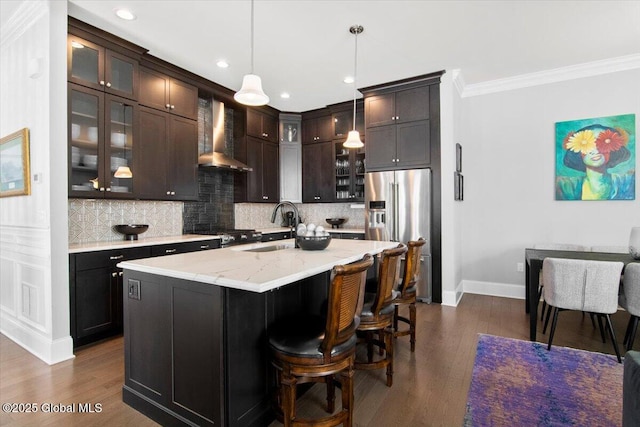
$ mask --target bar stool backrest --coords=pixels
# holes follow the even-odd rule
[[[393,298],[393,291],[399,281],[400,267],[401,258],[407,251],[407,246],[401,243],[396,248],[383,250],[379,268],[378,281],[378,285],[374,301],[372,305],[372,314],[377,317],[381,310],[392,302]]]
[[[324,339],[321,346],[325,360],[330,359],[332,349],[350,339],[353,335],[358,325],[359,311],[362,307],[361,296],[364,292],[366,276],[366,271],[373,263],[373,257],[367,253],[361,260],[347,265],[339,265],[332,269],[328,301],[327,319]]]
[[[399,290],[403,296],[408,288],[412,287],[418,280],[421,272],[420,270],[421,266],[420,260],[422,248],[427,242],[424,238],[421,237],[417,240],[408,242],[407,244],[408,250],[405,259],[404,273],[402,282]]]

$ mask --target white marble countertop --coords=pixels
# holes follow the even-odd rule
[[[336,265],[351,263],[360,259],[367,253],[375,254],[396,246],[396,242],[333,239],[327,249],[319,251],[306,251],[294,248],[294,238],[273,242],[242,245],[210,251],[203,251],[122,262],[118,264],[120,268],[209,284],[256,292],[264,292],[329,270]],[[252,252],[248,250],[267,246],[279,246],[287,248],[268,252]]]
[[[118,241],[92,242],[73,244],[69,245],[69,253],[77,253],[97,251],[135,247],[150,246],[154,245],[171,244],[206,240],[219,239],[219,236],[189,234],[187,235],[181,235],[160,237],[146,238],[140,236],[138,240],[128,241],[124,240]]]

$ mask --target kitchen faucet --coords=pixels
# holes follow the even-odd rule
[[[296,234],[296,228],[298,223],[299,217],[299,213],[297,208],[292,202],[288,201],[283,201],[276,204],[272,213],[271,220],[272,223],[275,223],[276,216],[278,208],[285,206],[289,206],[293,209],[294,215],[294,221],[292,225],[291,231],[291,235],[295,240]],[[297,248],[297,240],[295,245]]]

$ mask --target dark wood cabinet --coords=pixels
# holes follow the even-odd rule
[[[144,67],[140,67],[140,104],[152,108],[164,111],[194,120],[197,120],[198,114],[198,89],[194,86],[164,74],[158,71]]]
[[[336,201],[342,202],[349,201],[364,201],[364,195],[365,152],[364,147],[355,149],[344,148],[342,140],[334,141],[335,164],[334,168],[335,172],[335,177]]]
[[[360,240],[364,240],[365,238],[365,234],[363,233],[346,233],[336,232],[329,229],[329,232],[332,237],[332,238],[341,239]]]
[[[430,85],[423,85],[365,97],[365,120],[367,141],[366,146],[366,171],[402,169],[428,167],[431,163],[430,94]]]
[[[331,115],[329,109],[322,109],[307,113],[303,113],[302,122],[302,143],[304,144],[321,142],[325,141],[329,141],[333,139],[334,132]]]
[[[118,96],[134,100],[138,99],[138,82],[139,64],[138,57],[135,52],[131,52],[131,56],[116,52],[103,46],[73,34],[69,34],[67,43],[68,63],[68,81]]]
[[[264,113],[248,107],[247,112],[247,135],[262,139],[276,143],[278,142],[278,118]]]
[[[149,247],[70,254],[70,318],[71,334],[75,347],[117,334],[122,333],[122,291],[123,285],[122,270],[116,267],[117,263],[122,261],[147,257],[151,254]]]
[[[133,167],[136,158],[138,106],[134,101],[108,94],[76,84],[68,83],[68,139],[69,195],[73,197],[106,198],[132,198],[136,177],[120,177],[118,168]]]
[[[250,136],[248,136],[241,148],[242,156],[238,158],[245,162],[253,170],[239,176],[236,182],[235,195],[235,202],[262,202],[275,203],[279,202],[279,148],[277,143],[273,143]]]
[[[333,143],[330,141],[317,143],[307,144],[303,144],[302,149],[302,170],[303,202],[333,202],[335,199],[335,178],[334,173],[335,167],[333,149]]]
[[[196,200],[198,195],[197,182],[197,158],[198,154],[197,139],[197,122],[192,120],[170,114],[146,107],[140,107],[139,117],[140,137],[136,168],[140,176],[136,183],[135,193],[139,198],[165,200]]]
[[[422,120],[394,125],[382,126],[367,129],[366,161],[367,161],[367,171],[401,169],[426,167],[431,164],[431,152],[429,120]]]

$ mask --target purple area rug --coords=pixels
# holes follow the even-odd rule
[[[622,422],[622,399],[623,365],[618,363],[615,356],[555,346],[548,352],[545,344],[480,334],[468,398],[464,426],[620,426]]]

